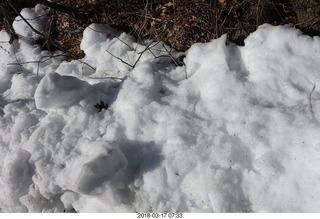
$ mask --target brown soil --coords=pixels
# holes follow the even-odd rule
[[[264,23],[268,23],[276,25],[283,24],[288,24],[300,28],[306,33],[312,35],[319,35],[320,27],[320,0],[260,0],[256,1],[246,0],[115,0],[111,1],[101,0],[55,0],[56,3],[72,8],[71,10],[63,12],[56,10],[52,10],[52,21],[46,35],[59,44],[75,58],[80,58],[84,55],[79,46],[82,38],[83,31],[90,23],[104,23],[123,30],[133,35],[138,39],[149,38],[159,41],[164,41],[178,51],[185,51],[196,42],[206,42],[219,37],[223,34],[227,33],[228,39],[238,44],[243,45],[243,39],[260,25]],[[11,33],[10,23],[16,14],[3,5],[6,1],[0,4],[0,28],[5,28]],[[48,49],[56,49],[50,44]]]

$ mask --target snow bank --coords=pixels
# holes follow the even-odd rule
[[[320,38],[303,36],[300,31],[289,27],[264,25],[246,39],[244,48],[228,43],[225,36],[206,44],[195,44],[186,53],[185,66],[176,67],[169,57],[182,55],[174,52],[169,55],[163,44],[146,41],[139,44],[128,35],[106,26],[94,24],[85,29],[81,47],[87,55],[82,61],[62,62],[56,58],[41,64],[40,70],[29,64],[11,70],[6,64],[13,61],[10,55],[15,51],[19,58],[43,56],[43,51],[20,40],[11,45],[2,43],[0,69],[1,100],[0,169],[0,206],[2,211],[59,212],[67,211],[88,212],[141,212],[145,211],[194,212],[318,212],[320,208],[320,186],[318,166],[320,159],[319,121],[320,117],[320,73]],[[102,101],[110,106],[100,112],[93,106]],[[3,30],[0,34],[0,42],[7,40],[7,36]]]

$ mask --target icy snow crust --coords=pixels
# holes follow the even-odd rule
[[[28,40],[20,39],[12,44],[5,43],[9,37],[4,31],[0,31],[0,89],[1,93],[0,126],[0,207],[3,212],[60,212],[67,211],[88,212],[142,212],[146,211],[193,212],[320,212],[320,139],[319,135],[320,105],[320,38],[303,36],[300,31],[289,27],[264,25],[246,39],[244,48],[226,42],[225,36],[206,44],[195,44],[187,52],[184,61],[187,66],[177,67],[172,64],[162,43],[154,43],[143,54],[133,69],[121,60],[133,65],[150,42],[136,43],[131,36],[102,25],[93,24],[85,30],[81,46],[87,56],[81,61],[64,62],[59,55],[40,63],[29,63],[20,65],[8,65],[8,63],[27,63],[49,55],[48,51],[42,51]],[[109,109],[100,111],[93,106],[101,100],[109,104]]]

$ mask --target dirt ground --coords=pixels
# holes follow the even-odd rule
[[[133,35],[138,39],[150,38],[159,41],[164,41],[178,51],[185,51],[196,42],[207,42],[226,33],[230,41],[243,45],[243,39],[260,25],[264,23],[269,23],[274,25],[285,24],[299,28],[309,35],[320,35],[320,0],[259,0],[255,1],[247,0],[112,0],[80,0],[76,1],[70,0],[57,0],[53,2],[65,7],[61,8],[52,7],[50,16],[53,21],[45,34],[52,41],[56,42],[75,58],[80,58],[84,55],[79,46],[82,38],[82,32],[90,23],[104,23],[123,30]],[[6,5],[7,0],[0,4],[0,28],[6,28],[12,36],[16,37],[10,24],[17,14]],[[48,43],[47,39],[38,42],[49,49],[58,49]],[[32,5],[40,2],[36,0],[29,0],[27,4],[20,4],[19,8]]]

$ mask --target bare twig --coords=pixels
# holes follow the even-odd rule
[[[305,24],[307,24],[312,21],[316,19],[319,19],[320,17],[320,16],[317,16],[313,17],[307,20],[305,20],[302,22],[300,22],[293,25],[295,26],[298,27],[296,26],[301,26]],[[313,25],[312,23],[311,26]],[[318,20],[317,22],[319,22]]]
[[[73,8],[63,5],[57,4],[57,3],[45,0],[37,0],[37,3],[42,4],[46,6],[56,10],[62,12],[66,14],[68,14],[78,19],[83,19],[83,16],[77,11]]]
[[[134,68],[139,61],[142,56],[143,55],[145,51],[150,50],[150,48],[153,43],[152,41],[149,45],[147,45],[145,49],[141,52],[140,53],[139,57],[138,58],[134,64],[133,67]],[[152,47],[153,47],[160,43],[159,41],[155,43]]]
[[[4,50],[12,59],[15,59],[9,51],[2,46],[0,44],[0,48]],[[9,43],[9,41],[4,42],[6,41],[0,41],[0,43]]]
[[[37,69],[37,74],[36,74],[38,77],[40,67],[40,63],[43,63],[50,59],[54,57],[65,56],[64,54],[58,54],[56,55],[44,56],[39,59]],[[46,58],[43,62],[42,59],[43,59]]]
[[[82,74],[82,78],[84,75],[83,66],[86,65],[92,69],[92,70],[96,71],[96,68],[92,67],[92,66],[85,62],[82,62],[81,70]]]
[[[312,117],[314,120],[315,121],[318,123],[319,123],[317,119],[314,114],[312,103],[312,94],[314,91],[316,87],[316,83],[314,83],[313,87],[309,95],[309,102],[310,112],[312,116]]]
[[[131,64],[125,61],[119,57],[113,54],[107,50],[105,51],[115,58],[119,60],[123,63],[131,67],[132,68],[133,68],[135,67]]]
[[[163,45],[164,48],[168,54],[168,55],[171,59],[173,63],[177,66],[179,66],[184,65],[183,61],[181,61],[178,59],[172,56],[171,51],[170,51]]]
[[[175,58],[175,56],[174,58],[169,50],[168,52],[168,49],[163,45],[164,48],[167,52],[171,59],[175,64],[177,66],[179,66],[184,65],[183,61],[179,61],[181,60]],[[188,75],[186,67],[185,69],[185,75],[186,79],[188,79]]]
[[[93,79],[97,79],[101,80],[105,79],[120,80],[120,81],[124,80],[124,78],[114,77],[109,76],[105,76],[103,77],[89,77],[87,78]]]
[[[259,15],[261,14],[259,10],[260,8],[260,0],[258,0],[257,6],[256,17],[256,27],[257,29],[260,23]]]
[[[235,6],[231,6],[228,12],[228,13],[222,23],[221,26],[223,26],[230,14],[234,7]]]
[[[16,54],[15,50],[14,49],[14,45],[13,47],[13,51],[15,59],[19,64],[20,70],[21,72],[19,73],[23,73],[23,70],[22,65]]]
[[[9,63],[6,65],[16,65],[20,66],[22,72],[22,66],[26,64],[33,64],[37,63],[37,71],[36,75],[38,76],[40,67],[40,64],[43,63],[52,58],[62,56],[67,56],[63,54],[56,54],[58,55],[43,56],[37,61],[29,61],[21,62],[16,58],[17,63]]]
[[[39,19],[39,18],[47,16],[47,14],[45,14],[32,18],[26,18],[26,20],[30,21]],[[17,21],[23,21],[23,19],[14,19]]]

